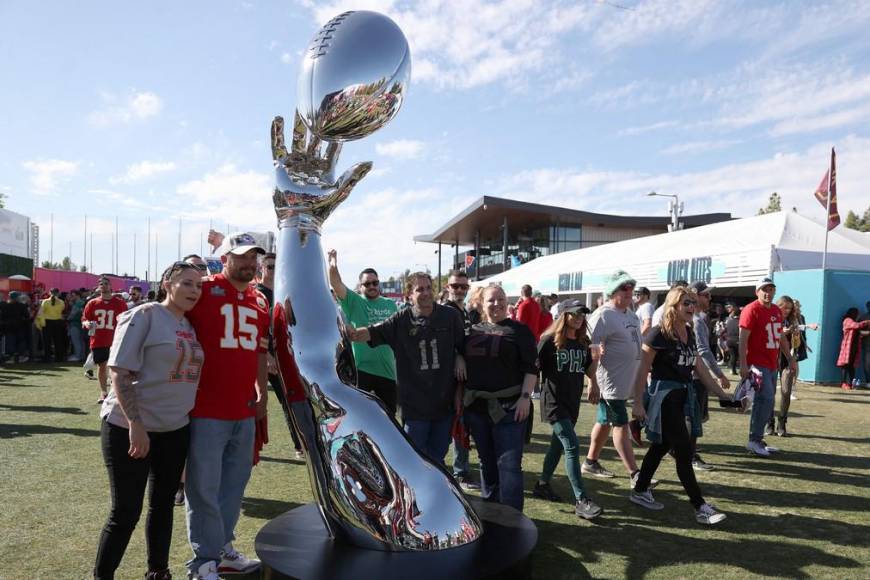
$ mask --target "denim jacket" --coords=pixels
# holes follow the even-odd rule
[[[697,401],[694,388],[690,384],[667,380],[652,380],[646,389],[644,399],[647,416],[646,437],[652,443],[662,443],[661,406],[666,396],[672,391],[678,389],[687,389],[687,396],[684,411],[684,416],[689,418],[691,423],[691,437],[698,437],[702,436],[702,424],[700,414],[700,408]]]

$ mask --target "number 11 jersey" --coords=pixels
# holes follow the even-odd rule
[[[237,420],[255,416],[256,391],[255,384],[257,377],[259,354],[268,351],[269,306],[264,295],[251,285],[242,291],[237,290],[222,273],[204,280],[201,297],[194,308],[187,314],[205,354],[205,361],[194,408],[191,412],[191,417]]]

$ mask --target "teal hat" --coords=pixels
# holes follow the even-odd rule
[[[633,286],[637,286],[636,282],[628,273],[623,270],[617,270],[607,277],[604,288],[604,294],[608,297],[612,296],[619,288],[621,286],[625,284],[630,284]]]

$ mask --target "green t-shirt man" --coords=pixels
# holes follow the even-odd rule
[[[371,299],[360,295],[355,292],[348,290],[344,298],[338,301],[353,328],[363,328],[381,322],[397,312],[397,307],[394,301],[380,296]],[[396,377],[395,358],[392,350],[388,345],[383,345],[373,348],[364,343],[353,343],[352,347],[356,364],[359,371],[386,378],[395,381]]]

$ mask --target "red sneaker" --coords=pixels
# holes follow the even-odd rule
[[[847,383],[842,383],[840,387],[844,390],[853,390],[853,386]]]

